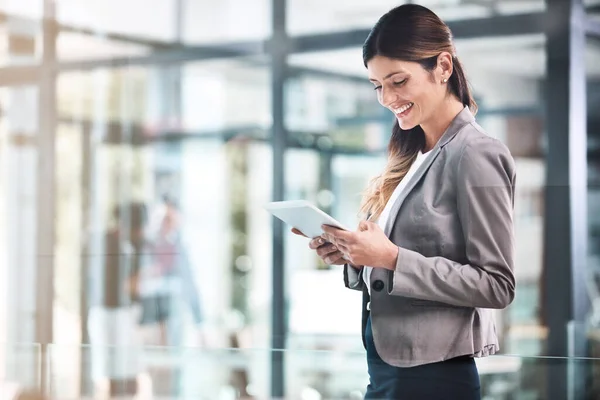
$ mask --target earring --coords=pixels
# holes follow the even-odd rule
[[[443,81],[443,83],[447,83],[448,79],[449,78],[444,78]]]

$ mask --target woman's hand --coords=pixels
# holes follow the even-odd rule
[[[322,237],[318,237],[313,239],[309,243],[309,247],[317,252],[318,256],[328,265],[345,265],[348,261],[344,259],[341,251],[334,245],[329,242],[326,242]],[[301,236],[308,237],[295,228],[292,228],[292,232]]]
[[[376,223],[365,221],[361,221],[357,232],[349,232],[331,226],[323,225],[324,232],[323,238],[328,242],[337,247],[348,262],[354,265],[365,265],[384,268],[391,270],[395,269],[399,248],[389,240],[381,228]]]

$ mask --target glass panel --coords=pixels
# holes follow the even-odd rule
[[[40,375],[42,363],[41,352],[41,348],[38,344],[32,343],[28,344],[6,343],[0,343],[0,394],[1,398],[12,398],[8,395],[20,391],[33,391],[41,389],[41,375]]]
[[[81,232],[85,227],[84,222],[83,203],[89,194],[81,190],[81,185],[87,183],[82,179],[86,174],[83,169],[83,165],[87,161],[83,152],[85,137],[90,132],[83,129],[78,124],[62,124],[58,126],[56,132],[56,169],[55,173],[56,179],[56,214],[54,265],[54,275],[53,279],[55,300],[53,308],[54,342],[59,343],[71,343],[80,339],[81,331],[81,323],[79,318],[81,310],[81,292],[83,273],[81,266],[81,251],[85,236]]]
[[[589,284],[589,294],[591,302],[590,330],[592,331],[592,342],[597,343],[600,338],[600,219],[600,115],[597,111],[600,107],[600,39],[587,39],[586,56],[587,100],[588,153],[588,218],[589,230],[588,253],[588,270],[590,275]]]
[[[355,398],[347,396],[365,388],[365,365],[361,355],[363,350],[360,335],[361,308],[362,300],[360,293],[344,288],[341,267],[324,265],[307,246],[308,240],[292,234],[287,234],[285,244],[286,248],[287,292],[289,296],[289,333],[287,347],[292,350],[286,360],[287,386],[287,398],[320,394],[326,398]],[[382,157],[356,156],[339,155],[311,150],[290,149],[286,154],[286,199],[307,199],[348,226],[356,226],[358,205],[361,190],[381,166]],[[318,295],[306,296],[307,288]],[[326,350],[320,354],[309,350]],[[328,301],[323,301],[325,295]]]
[[[270,127],[268,78],[264,61],[248,59],[197,63],[159,68],[127,68],[61,74],[58,84],[58,102],[60,121],[57,136],[57,210],[55,338],[59,344],[90,343],[95,346],[117,345],[169,345],[169,352],[178,346],[266,348],[270,340],[271,218],[261,207],[271,199],[271,148],[260,140],[247,140],[266,137]],[[132,380],[135,374],[129,370],[111,380]],[[92,363],[102,363],[102,355],[90,354]],[[72,359],[66,372],[79,368]],[[106,378],[109,371],[100,369],[97,376]],[[65,390],[77,390],[70,382]]]
[[[92,36],[88,34],[75,32],[61,32],[58,37],[57,42],[57,56],[58,60],[63,61],[101,60],[116,57],[139,56],[151,52],[149,47],[137,44],[108,39],[101,36]]]
[[[89,390],[89,398],[107,398],[110,390],[108,380],[97,373],[108,367],[117,373],[132,370],[137,371],[137,395],[144,398],[192,399],[227,399],[245,397],[268,398],[269,383],[268,368],[270,354],[269,350],[242,350],[233,348],[211,349],[204,349],[180,347],[158,347],[139,345],[126,347],[98,345],[77,347],[71,346],[50,345],[48,354],[49,378],[49,397],[59,399],[69,399],[82,398],[78,389],[80,380]]]
[[[19,16],[12,14],[8,14],[2,22],[2,29],[0,29],[0,67],[13,66],[27,66],[41,62],[41,51],[42,37],[41,33],[42,27],[39,17],[35,18]],[[31,81],[35,80],[35,75],[32,75]]]
[[[288,32],[293,35],[297,35],[338,31],[360,28],[369,28],[385,13],[398,5],[410,1],[379,0],[368,2],[356,0],[342,2],[330,1],[325,2],[312,0],[289,0],[287,14],[288,22]],[[517,1],[503,0],[491,2],[462,2],[458,0],[426,0],[417,2],[431,9],[446,21],[488,17],[499,14],[513,14],[543,11],[545,7],[545,0],[523,0]]]
[[[286,89],[287,106],[286,115],[286,124],[289,130],[292,143],[301,147],[315,147],[323,151],[329,151],[340,148],[348,151],[381,150],[385,147],[392,120],[373,99],[372,85],[358,78],[338,77],[303,71],[301,66],[298,74],[287,82]],[[293,65],[300,65],[297,57],[291,61]]]
[[[271,0],[223,0],[219,1],[203,0],[183,0],[183,39],[186,43],[197,44],[207,43],[211,44],[229,42],[243,42],[264,39],[271,35]]]
[[[150,5],[145,0],[129,0],[124,2],[117,0],[107,0],[99,2],[92,0],[62,0],[57,3],[56,12],[57,20],[63,24],[74,27],[84,27],[93,31],[124,34],[150,39],[151,38],[172,41],[176,38],[177,17],[174,0],[153,0]],[[136,16],[132,22],[132,15]]]
[[[584,5],[585,3],[587,13],[589,17],[596,21],[600,21],[600,1],[596,0],[584,0]]]
[[[190,63],[184,66],[182,73],[183,84],[182,89],[182,126],[187,133],[208,136],[218,134],[228,139],[234,136],[254,137],[267,139],[271,122],[270,99],[271,93],[269,89],[270,79],[269,71],[264,57],[249,57],[240,59]]]
[[[361,50],[357,48],[323,52],[292,54],[289,61],[294,77],[287,82],[286,89],[287,102],[286,121],[293,142],[300,146],[315,147],[323,151],[380,151],[385,148],[393,120],[375,101],[372,85],[366,80],[366,73],[361,60]]]
[[[3,112],[0,116],[0,243],[3,248],[8,245],[8,237],[9,233],[8,226],[8,195],[10,188],[9,170],[8,155],[10,150],[8,133],[9,133],[8,121]],[[9,305],[8,290],[8,252],[0,252],[0,337],[0,343],[8,343],[8,331],[5,327],[8,327],[9,314],[8,303]],[[0,88],[0,101],[5,105],[8,98],[8,90],[4,88]]]
[[[0,120],[0,141],[1,145],[0,164],[0,242],[1,253],[0,258],[0,343],[28,343],[35,341],[35,316],[44,310],[37,310],[36,295],[36,222],[37,193],[36,180],[38,171],[36,146],[38,130],[38,91],[36,86],[15,86],[8,88],[0,88],[0,99],[3,110]]]
[[[487,40],[480,39],[457,42],[458,53],[463,62],[479,106],[478,121],[488,134],[501,140],[509,147],[517,165],[517,177],[515,199],[515,230],[516,244],[515,272],[519,287],[514,301],[508,309],[498,313],[497,327],[503,342],[501,346],[504,352],[522,355],[536,355],[542,353],[546,332],[540,321],[540,284],[542,270],[543,234],[543,191],[545,179],[545,161],[543,157],[543,104],[541,95],[545,76],[544,36],[530,35],[516,38],[499,38]],[[509,57],[499,57],[509,45],[516,51]]]
[[[82,398],[77,389],[79,382],[92,389],[90,396],[105,397],[109,389],[106,380],[94,378],[94,370],[103,362],[122,368],[135,365],[140,366],[138,395],[150,398],[161,397],[170,392],[170,399],[199,399],[270,398],[268,366],[271,355],[270,350],[246,349],[209,349],[138,346],[133,347],[93,346],[74,347],[51,345],[48,350],[49,394],[51,398],[67,399]],[[580,396],[573,394],[574,398],[595,398],[598,391],[597,377],[600,359],[524,357],[512,356],[493,356],[475,360],[480,377],[482,398],[507,399],[513,398],[526,399],[548,398],[548,376],[556,376],[556,372],[573,371],[564,378],[565,386],[570,385]],[[363,399],[368,381],[364,351],[343,350],[324,351],[288,350],[283,352],[286,360],[286,398],[313,399]]]
[[[285,236],[287,283],[287,293],[289,293],[289,329],[288,348],[313,349],[317,348],[331,350],[352,346],[352,341],[347,341],[361,331],[354,326],[360,321],[361,298],[343,287],[342,273],[339,267],[330,267],[324,264],[307,245],[307,239],[290,233]],[[288,150],[285,157],[286,167],[286,198],[291,200],[304,199],[312,202],[320,208],[329,212],[335,217],[340,215],[335,206],[339,201],[333,192],[331,170],[331,156],[311,150]],[[307,287],[319,295],[306,297]],[[325,293],[329,301],[324,303],[322,297]],[[359,345],[361,340],[355,340],[354,344]],[[338,316],[334,319],[330,318],[333,314]]]
[[[371,179],[381,173],[385,165],[386,158],[382,155],[373,156],[361,155],[336,155],[333,159],[332,167],[333,175],[333,191],[336,201],[334,205],[334,213],[338,215],[339,221],[350,227],[356,227],[359,221],[357,213],[359,209],[362,197],[361,194],[367,186]]]
[[[44,0],[0,0],[0,9],[1,11],[13,16],[28,19],[38,19],[42,18],[43,14],[43,5]]]
[[[584,0],[583,2],[587,9],[589,14],[591,14],[595,18],[599,18],[600,16],[600,1],[596,0]]]

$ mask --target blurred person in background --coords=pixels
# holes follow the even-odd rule
[[[196,344],[204,345],[204,333],[202,327],[203,322],[198,290],[182,236],[181,217],[178,207],[173,200],[165,196],[162,203],[154,213],[148,237],[148,256],[141,267],[138,282],[139,295],[142,309],[140,324],[144,327],[147,344],[180,348],[187,345],[186,334],[189,320],[194,327]],[[179,395],[181,370],[175,366],[155,371],[155,375],[160,376],[159,391],[166,387],[169,395]]]
[[[312,239],[309,244],[327,264],[344,265],[344,285],[363,292],[363,337],[370,380],[365,399],[480,399],[480,381],[474,358],[491,355],[499,350],[493,310],[507,307],[515,296],[513,218],[515,163],[506,146],[485,134],[474,118],[477,108],[470,91],[463,68],[457,57],[450,29],[436,14],[422,6],[406,3],[381,16],[363,45],[363,60],[380,103],[396,116],[388,149],[388,161],[383,173],[371,182],[364,195],[362,209],[363,219],[354,233],[325,226],[323,236]]]
[[[88,316],[88,329],[91,347],[92,376],[95,383],[107,378],[109,396],[130,396],[138,393],[137,379],[142,370],[140,339],[137,323],[139,319],[140,309],[136,293],[137,277],[143,258],[145,242],[144,231],[147,219],[147,212],[144,203],[133,202],[122,206],[116,206],[113,212],[114,221],[103,237],[101,260],[92,274],[92,291],[90,308]]]

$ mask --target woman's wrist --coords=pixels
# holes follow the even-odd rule
[[[393,271],[396,269],[396,266],[399,253],[399,247],[395,245],[392,243],[387,253],[385,258],[383,267],[386,269]]]

